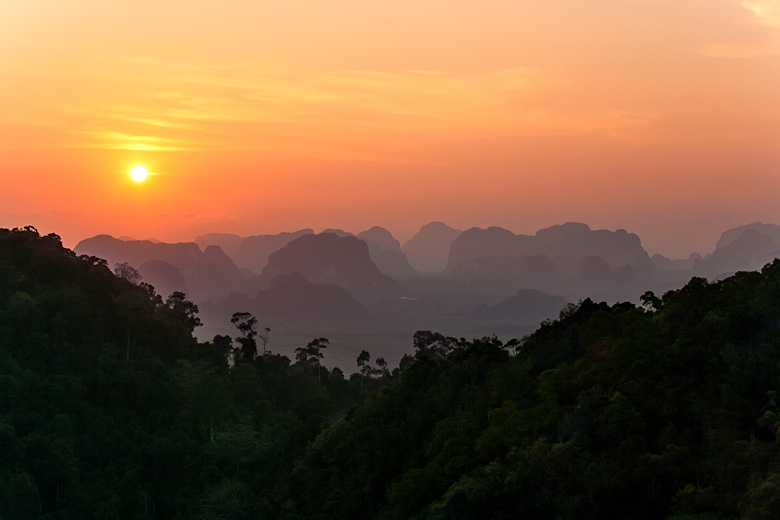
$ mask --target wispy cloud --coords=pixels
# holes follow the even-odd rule
[[[717,58],[758,58],[768,56],[776,56],[780,55],[780,39],[775,41],[752,44],[712,44],[702,47],[698,52],[705,56]]]
[[[65,117],[80,120],[79,128],[70,131],[74,145],[101,148],[143,150],[250,149],[261,147],[291,148],[302,147],[329,148],[334,139],[349,140],[358,135],[366,143],[374,133],[379,141],[468,126],[474,132],[504,118],[506,104],[524,93],[542,90],[547,80],[540,70],[518,68],[466,74],[456,74],[434,70],[371,70],[287,71],[255,63],[207,65],[132,58],[107,73],[95,76],[94,81],[106,84],[100,96],[90,99],[62,101],[51,110]],[[523,123],[521,116],[513,124]]]
[[[780,56],[780,32],[770,29],[780,29],[780,0],[731,0],[737,5],[752,14],[748,15],[755,24],[771,28],[763,33],[757,32],[750,33],[750,41],[717,42],[705,45],[699,48],[699,54],[709,57],[718,58],[741,59],[752,59],[770,56]]]
[[[5,117],[21,125],[24,118],[52,122],[51,133],[67,146],[111,149],[175,151],[194,150],[258,150],[314,156],[363,158],[392,155],[395,151],[412,148],[429,141],[540,136],[598,135],[610,140],[637,142],[659,136],[658,125],[666,116],[646,107],[604,98],[598,84],[590,85],[588,93],[564,70],[521,66],[463,72],[431,69],[287,69],[255,61],[208,63],[126,57],[86,68],[75,76],[63,76],[64,94],[53,98],[35,114],[10,114]],[[82,94],[81,83],[92,85],[89,95]],[[729,50],[712,48],[709,53],[723,55]]]
[[[173,151],[198,150],[204,147],[199,143],[188,143],[178,139],[169,139],[152,135],[130,133],[105,129],[103,130],[96,129],[92,130],[85,130],[80,132],[86,139],[80,142],[79,145],[88,148],[119,149],[145,151]]]
[[[740,5],[754,14],[759,22],[776,28],[780,28],[780,0],[741,0]]]

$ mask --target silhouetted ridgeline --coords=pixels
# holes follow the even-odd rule
[[[183,278],[189,295],[195,300],[216,300],[225,298],[234,292],[243,292],[246,279],[233,262],[218,246],[208,246],[202,251],[194,242],[173,244],[163,243],[156,243],[146,240],[121,241],[106,234],[80,241],[74,249],[80,254],[94,256],[105,259],[112,268],[115,264],[126,262],[135,268],[141,270],[144,263],[153,260],[160,260],[169,264],[163,269],[170,272],[173,279],[179,280]],[[163,270],[159,269],[155,272],[162,274]],[[174,286],[175,282],[167,282]]]
[[[56,235],[40,236],[33,228],[0,232],[0,518],[31,519],[135,518],[381,519],[630,518],[777,518],[780,514],[780,405],[780,261],[714,282],[695,277],[679,290],[641,295],[642,305],[596,303],[589,299],[570,305],[527,337],[503,342],[492,336],[471,341],[422,330],[413,335],[410,354],[393,371],[365,345],[348,380],[340,369],[327,369],[328,342],[321,336],[295,349],[295,363],[275,353],[242,356],[230,367],[227,356],[249,343],[222,336],[200,343],[191,334],[198,325],[198,308],[178,293],[163,301],[151,287],[115,276],[102,260],[65,250]],[[553,302],[542,294],[525,291],[492,310]],[[277,280],[271,288],[296,290],[310,282],[293,273]]]
[[[366,319],[369,312],[365,306],[351,295],[346,289],[332,284],[311,283],[299,272],[277,275],[270,283],[269,287],[258,292],[255,298],[242,294],[234,294],[218,306],[206,301],[202,310],[214,318],[228,324],[234,309],[242,309],[262,319],[264,323],[272,324],[283,323],[294,323],[304,320],[310,322],[320,322],[333,321],[340,322]]]
[[[201,339],[232,333],[226,316],[252,309],[263,326],[273,329],[273,340],[278,351],[291,355],[297,343],[326,332],[331,339],[331,362],[347,369],[366,344],[374,344],[377,354],[396,364],[408,349],[407,338],[420,328],[433,328],[453,337],[475,337],[496,334],[504,340],[529,333],[544,319],[556,317],[558,311],[532,312],[529,305],[515,306],[516,312],[484,314],[483,309],[495,308],[521,291],[534,290],[571,303],[588,297],[609,302],[630,301],[636,303],[646,289],[660,293],[683,286],[694,275],[716,280],[739,270],[756,270],[780,254],[780,234],[776,225],[756,223],[726,231],[711,254],[692,253],[688,259],[669,259],[657,254],[650,258],[637,235],[625,231],[593,230],[581,223],[567,223],[539,230],[535,235],[518,235],[500,228],[457,230],[437,221],[426,225],[403,246],[385,229],[377,226],[356,234],[334,228],[315,235],[310,228],[290,233],[244,237],[226,234],[200,235],[194,243],[172,244],[97,236],[77,244],[76,252],[107,258],[110,266],[126,261],[163,295],[180,290],[200,306],[203,326],[195,331]],[[307,282],[290,291],[270,291],[274,277],[298,272]],[[352,298],[360,302],[361,310],[346,301]],[[342,290],[326,289],[320,286],[336,286]]]
[[[624,231],[592,230],[583,223],[568,223],[539,230],[535,235],[517,235],[503,228],[469,229],[465,233],[436,222],[424,226],[403,246],[386,230],[377,226],[356,235],[340,230],[325,230],[342,238],[356,237],[367,244],[371,261],[381,273],[401,281],[418,276],[418,272],[438,274],[451,281],[455,291],[465,281],[471,284],[470,290],[506,297],[521,289],[533,288],[561,296],[571,301],[595,294],[609,301],[635,300],[648,287],[661,291],[677,287],[694,275],[715,278],[741,270],[755,270],[780,254],[780,228],[771,224],[754,223],[724,232],[714,251],[703,256],[695,252],[687,259],[668,259],[659,254],[649,258],[637,235]],[[188,289],[194,300],[219,302],[233,292],[242,292],[252,296],[285,268],[274,265],[265,272],[270,256],[303,237],[314,234],[310,228],[295,232],[245,237],[226,234],[211,234],[198,237],[195,243],[167,244],[148,241],[119,240],[103,235],[82,241],[76,247],[77,252],[106,258],[110,265],[125,261],[140,271],[142,263],[152,260],[163,261],[181,272],[176,274],[167,265],[146,269],[160,286]],[[332,269],[345,269],[364,261],[364,252],[341,241],[335,250],[332,241],[310,238],[309,250],[300,246],[284,255],[292,262],[300,264],[309,260],[295,256],[311,252],[333,256],[336,249],[340,250]],[[353,290],[344,274],[329,279],[349,290]],[[309,281],[322,283],[328,276],[318,270]],[[365,301],[377,298],[360,287],[361,294],[352,294]],[[254,278],[260,274],[263,282]]]
[[[461,234],[462,230],[452,228],[441,222],[432,222],[421,227],[419,231],[404,244],[403,249],[407,256],[412,267],[421,272],[432,273],[442,272],[446,268],[452,242]]]
[[[378,300],[401,296],[401,288],[397,281],[381,273],[378,268],[371,260],[367,244],[359,239],[349,236],[339,236],[334,233],[325,232],[315,235],[309,234],[299,237],[269,256],[269,260],[260,277],[260,283],[266,287],[277,275],[301,272],[310,282],[338,285],[344,287],[362,301]]]
[[[398,279],[399,278],[411,277],[418,274],[416,270],[412,268],[407,259],[407,255],[402,251],[400,243],[394,238],[390,232],[385,229],[378,226],[375,226],[367,230],[360,233],[356,236],[365,242],[368,246],[371,259],[382,273]]]
[[[34,228],[0,230],[0,519],[28,519],[283,518],[284,507],[272,489],[288,477],[295,462],[328,421],[335,421],[390,376],[381,370],[347,380],[341,370],[320,367],[316,354],[323,341],[296,349],[296,362],[272,352],[229,368],[228,358],[238,347],[229,337],[218,336],[211,342],[197,342],[191,334],[199,324],[197,307],[178,293],[164,300],[149,286],[115,276],[104,260],[66,250],[56,235],[40,236]],[[278,286],[296,285],[297,280],[280,280]]]

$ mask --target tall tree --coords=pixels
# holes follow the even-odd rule
[[[306,365],[316,364],[318,372],[318,383],[321,387],[320,361],[323,357],[322,350],[326,348],[329,343],[328,338],[321,337],[311,341],[304,347],[299,347],[295,349],[296,355],[296,360],[300,363]]]
[[[114,269],[114,274],[118,277],[126,280],[130,282],[135,285],[139,284],[142,278],[139,272],[127,262],[120,263],[116,263]]]
[[[257,332],[256,328],[257,324],[257,320],[250,312],[236,312],[231,316],[231,321],[237,328],[241,334],[241,337],[235,339],[239,342],[239,346],[236,350],[236,360],[253,361],[257,354],[257,345],[256,340]]]
[[[389,370],[387,368],[387,363],[384,359],[383,357],[380,357],[376,359],[375,363],[377,366],[376,372],[379,376],[383,376],[389,374]]]
[[[366,375],[370,375],[371,371],[371,368],[369,364],[370,360],[370,354],[367,350],[362,350],[357,359],[357,365],[360,369],[361,376],[361,388],[364,384]]]
[[[166,299],[165,304],[173,317],[185,325],[191,334],[195,328],[202,325],[201,321],[197,315],[199,311],[198,306],[192,302],[186,299],[186,296],[183,292],[175,291]]]
[[[271,330],[269,327],[265,327],[263,333],[259,336],[261,343],[262,341],[263,349],[263,355],[267,354],[266,353],[266,349],[267,345],[270,340],[270,334]]]

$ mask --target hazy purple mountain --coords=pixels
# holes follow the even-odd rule
[[[780,256],[780,226],[758,222],[748,224],[724,231],[717,242],[715,250],[703,257],[698,253],[693,253],[686,259],[670,259],[658,254],[652,257],[659,280],[667,282],[668,289],[678,287],[688,281],[691,276],[702,276],[710,278],[716,278],[742,270],[757,270]]]
[[[589,256],[581,259],[578,273],[565,294],[573,301],[590,297],[596,301],[603,300],[611,302],[622,301],[637,301],[645,291],[655,289],[655,284],[648,284],[647,280],[637,276],[633,268],[628,265],[622,265],[612,268],[601,256]]]
[[[684,259],[671,259],[657,253],[653,255],[651,259],[657,271],[684,271],[691,272],[696,261],[701,259],[701,255],[696,252],[690,254],[688,258]]]
[[[477,258],[460,263],[452,271],[452,277],[468,280],[471,288],[476,291],[495,293],[510,294],[520,289],[535,289],[554,292],[562,289],[567,281],[560,272],[557,265],[548,257],[544,255],[534,255],[521,257],[509,256],[493,257],[495,256]]]
[[[200,259],[192,273],[187,276],[188,284],[191,288],[192,298],[219,300],[234,292],[240,292],[244,290],[245,278],[229,256],[225,254],[219,246],[211,245],[204,250]]]
[[[463,231],[452,228],[441,222],[431,222],[421,227],[419,231],[406,242],[402,249],[406,256],[411,267],[420,272],[431,273],[441,272],[446,268],[451,244]]]
[[[577,267],[584,258],[594,256],[602,258],[611,269],[625,265],[631,267],[637,276],[648,278],[652,277],[654,266],[648,254],[642,247],[638,236],[621,229],[615,231],[603,230],[591,230],[587,225],[579,223],[567,223],[539,230],[534,236],[516,235],[510,231],[495,226],[487,229],[473,228],[464,232],[453,241],[448,262],[448,270],[452,270],[460,263],[480,257],[524,256],[545,255],[555,261],[564,275],[573,276]]]
[[[189,295],[189,291],[183,274],[178,268],[166,261],[157,259],[153,259],[144,262],[137,268],[144,282],[151,284],[155,287],[157,293],[165,297],[176,291],[182,292]]]
[[[243,294],[235,294],[219,304],[207,304],[201,309],[211,320],[228,323],[233,312],[249,312],[259,319],[263,327],[268,326],[273,329],[278,326],[296,323],[303,323],[335,321],[339,322],[361,320],[367,318],[369,314],[365,306],[361,303],[345,289],[336,285],[311,283],[299,272],[276,276],[267,289],[261,290],[254,298]]]
[[[194,242],[182,243],[156,243],[144,240],[123,241],[108,235],[99,235],[80,241],[74,249],[77,254],[93,255],[107,260],[112,269],[115,263],[127,262],[137,269],[145,261],[154,259],[163,260],[177,267],[183,272],[193,270],[202,253],[198,246]]]
[[[240,236],[235,234],[221,233],[209,233],[195,238],[195,242],[197,243],[201,250],[205,250],[209,245],[217,245],[230,257],[235,261],[239,246],[244,239]]]
[[[136,241],[140,239],[137,239],[137,238],[125,235],[119,237],[115,237],[119,239],[119,240],[126,241]],[[141,239],[139,240],[148,241],[154,243],[158,243],[162,242],[160,240],[153,237],[149,237],[147,238]]]
[[[356,236],[368,245],[370,257],[382,273],[395,278],[402,278],[412,276],[418,274],[410,265],[405,254],[401,249],[400,243],[394,238],[390,232],[380,226],[375,226],[367,230],[360,233]]]
[[[218,300],[226,297],[231,293],[243,290],[244,278],[230,258],[217,246],[208,246],[204,252],[194,243],[155,243],[148,241],[122,241],[107,235],[100,235],[78,242],[74,250],[79,254],[93,255],[107,260],[109,267],[113,268],[115,264],[125,262],[138,269],[146,262],[152,260],[161,260],[175,267],[184,276],[189,298],[194,301],[209,299]],[[159,269],[155,274],[162,274]],[[176,284],[172,280],[169,285]]]
[[[341,237],[332,233],[314,234],[300,236],[269,256],[268,263],[259,277],[264,287],[270,286],[271,280],[280,275],[299,272],[312,283],[337,285],[346,289],[361,301],[373,301],[401,295],[401,287],[394,279],[381,273],[370,257],[367,244],[354,236]]]
[[[380,248],[386,250],[401,251],[401,246],[399,241],[387,230],[379,226],[373,226],[372,228],[358,233],[357,237],[365,241],[370,241]]]
[[[612,274],[612,270],[607,262],[602,258],[598,256],[588,256],[582,259],[580,271],[576,279],[579,283],[592,283],[601,284],[608,281]]]
[[[521,289],[514,295],[494,305],[481,307],[473,313],[473,318],[488,320],[511,320],[519,322],[526,322],[534,320],[540,320],[557,318],[562,310],[568,303],[564,298],[545,293],[534,289]]]
[[[266,316],[271,322],[308,321],[319,321],[334,320],[338,321],[364,319],[369,315],[367,309],[345,289],[335,285],[310,283],[300,272],[280,275],[272,280],[269,288],[260,292],[256,298],[259,316]]]
[[[292,241],[301,236],[314,233],[312,229],[303,229],[295,232],[285,232],[274,235],[256,235],[247,237],[242,240],[233,259],[236,264],[239,268],[246,268],[251,270],[257,274],[261,272],[268,262],[268,258],[270,254],[282,248]]]
[[[723,232],[716,245],[716,250],[724,248],[740,238],[746,230],[753,230],[762,235],[769,237],[775,242],[780,244],[780,226],[773,224],[766,224],[759,222],[754,222],[749,224],[730,229]]]
[[[723,234],[718,246],[714,252],[702,258],[694,267],[695,274],[712,278],[742,270],[757,270],[775,258],[780,256],[780,242],[773,237],[776,226],[770,225],[771,227],[748,225],[736,230],[729,230]],[[770,233],[765,235],[764,231]]]
[[[517,257],[533,255],[538,253],[536,249],[530,246],[530,237],[523,235],[517,235],[503,228],[493,226],[486,229],[474,227],[465,231],[454,240],[451,245],[447,263],[447,270],[450,271],[463,262],[483,257]]]
[[[338,228],[327,228],[322,231],[321,234],[328,234],[326,233],[334,234],[340,237],[355,236],[355,234]]]
[[[653,270],[653,264],[647,252],[642,246],[639,236],[633,233],[628,233],[624,228],[613,231],[603,229],[599,230],[591,230],[586,224],[578,223],[567,223],[538,230],[535,236],[539,247],[551,257],[568,257],[578,259],[582,259],[588,256],[600,256],[613,269],[622,266],[630,266],[638,275],[649,277]]]

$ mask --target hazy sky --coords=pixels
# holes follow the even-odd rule
[[[522,234],[565,221],[582,221],[594,228],[624,228],[640,235],[647,250],[673,256],[711,251],[721,231],[757,220],[780,223],[780,0],[387,0],[206,1],[0,0],[0,228],[33,224],[43,232],[58,232],[68,246],[97,233],[187,241],[204,232],[270,233],[307,227],[338,227],[356,232],[380,224],[404,241],[423,224],[437,219],[459,228],[498,225]],[[129,169],[139,163],[153,174],[141,184],[130,180]]]

